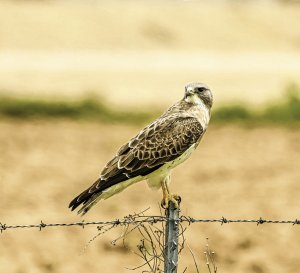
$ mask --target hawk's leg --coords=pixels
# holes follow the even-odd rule
[[[174,203],[175,207],[178,208],[181,201],[181,197],[180,196],[175,194],[171,194],[168,185],[170,180],[170,176],[167,176],[163,181],[162,183],[163,199],[161,203],[161,206],[165,209],[167,209],[170,201]]]

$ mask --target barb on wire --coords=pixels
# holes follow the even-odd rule
[[[40,230],[50,227],[64,227],[79,226],[83,228],[86,226],[91,225],[104,226],[109,225],[118,226],[135,225],[141,223],[146,223],[153,224],[161,222],[166,222],[167,218],[164,216],[149,216],[137,214],[125,216],[123,219],[118,219],[110,221],[95,221],[85,222],[84,220],[80,222],[62,223],[45,223],[42,221],[38,224],[27,224],[9,225],[0,222],[0,232],[7,231],[5,230],[12,229],[37,228]],[[264,219],[261,217],[258,219],[228,219],[224,217],[217,219],[197,219],[187,216],[181,216],[179,220],[181,224],[185,222],[189,224],[200,223],[220,223],[221,225],[225,224],[234,223],[256,223],[257,225],[268,224],[283,224],[300,225],[300,220],[297,219],[293,220],[272,220]]]

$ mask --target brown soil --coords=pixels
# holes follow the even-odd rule
[[[200,218],[247,218],[292,219],[299,218],[299,206],[300,178],[299,169],[300,131],[280,128],[240,128],[236,126],[213,127],[211,126],[197,152],[186,162],[173,172],[171,189],[182,196],[182,214]],[[106,162],[115,152],[117,148],[135,134],[139,128],[113,125],[104,125],[92,123],[58,122],[20,122],[0,121],[0,185],[1,189],[0,210],[0,222],[8,224],[24,224],[44,222],[67,222],[83,220],[74,213],[71,213],[67,207],[70,200],[93,182]],[[0,271],[6,273],[21,272],[128,272],[127,267],[139,265],[142,261],[133,254],[119,247],[113,247],[109,242],[120,234],[121,230],[115,229],[94,241],[84,254],[80,254],[85,245],[97,232],[96,227],[49,228],[41,231],[31,229],[7,230],[0,235]],[[299,243],[300,237],[299,226],[285,225],[228,224],[222,226],[218,223],[210,224],[194,224],[188,228],[186,234],[187,242],[194,251],[199,263],[201,272],[207,272],[203,253],[206,242],[206,237],[210,237],[210,246],[217,253],[219,272],[266,272],[279,273],[298,272],[300,265]],[[106,220],[120,218],[131,213],[150,207],[149,214],[158,214],[161,192],[153,192],[148,189],[146,183],[142,182],[127,189],[122,193],[98,204],[84,219],[89,220]],[[188,265],[188,272],[196,272],[190,252],[186,251],[180,258],[180,273]]]

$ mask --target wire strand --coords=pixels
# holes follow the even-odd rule
[[[38,228],[40,230],[50,227],[64,227],[79,226],[83,228],[89,225],[95,225],[99,226],[106,225],[118,226],[127,225],[136,225],[140,223],[147,223],[154,224],[160,222],[166,222],[169,220],[163,216],[150,216],[132,215],[128,215],[123,218],[110,221],[93,221],[85,222],[84,220],[80,222],[62,223],[45,223],[42,221],[38,224],[27,224],[9,225],[0,222],[0,232],[10,229]],[[234,223],[256,223],[257,225],[268,224],[283,224],[300,225],[300,220],[297,219],[293,220],[274,220],[264,219],[261,217],[258,219],[228,219],[224,217],[217,219],[198,219],[187,216],[181,216],[178,221],[182,223],[186,222],[186,223],[190,224],[199,223],[220,223],[221,225],[225,224]]]

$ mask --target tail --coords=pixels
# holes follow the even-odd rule
[[[154,171],[163,165],[161,164],[152,168],[146,167],[140,170],[130,173],[131,177],[129,179],[129,175],[123,172],[122,173],[122,169],[115,175],[105,180],[103,180],[100,178],[91,186],[75,198],[70,202],[69,207],[73,212],[78,206],[83,205],[78,212],[78,214],[84,215],[101,199],[106,199],[122,191],[126,188],[132,184],[137,182],[143,180],[146,175]]]
[[[70,202],[69,207],[73,211],[79,206],[82,204],[83,205],[77,213],[77,214],[82,216],[86,214],[101,198],[101,193],[103,192],[98,193],[95,193],[91,195],[87,193],[87,190],[79,195]]]
[[[82,206],[78,212],[78,214],[81,214],[82,216],[88,212],[92,207],[94,205],[101,199],[101,195],[104,189],[96,187],[102,179],[98,179],[93,185],[84,191],[72,200],[69,205],[69,208],[73,211],[78,207],[82,204]]]
[[[104,181],[100,178],[94,182],[91,186],[76,197],[70,202],[69,207],[72,211],[76,209],[78,206],[82,205],[82,207],[77,213],[82,215],[82,216],[88,212],[103,196],[102,195],[105,191],[126,178],[129,179],[123,174],[119,174],[121,175],[116,176],[109,180]],[[118,192],[119,191],[114,191],[112,195]],[[105,199],[109,196],[107,196],[103,199]]]

